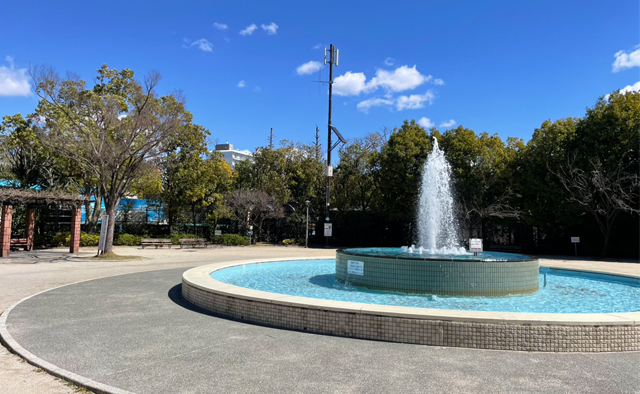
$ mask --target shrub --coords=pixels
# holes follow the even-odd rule
[[[237,234],[225,234],[221,235],[216,235],[212,236],[211,241],[214,244],[219,244],[229,246],[234,246],[249,245],[249,238],[241,236]]]
[[[94,246],[98,246],[99,242],[100,234],[92,234],[81,232],[80,241],[80,247]],[[70,232],[63,232],[55,235],[52,241],[55,246],[70,246]]]
[[[145,236],[141,236],[129,234],[118,234],[114,236],[114,245],[118,245],[135,246],[141,245],[141,239]]]
[[[193,234],[177,233],[171,235],[171,240],[173,245],[178,245],[179,243],[179,239],[194,238],[203,238],[203,236],[198,236]]]
[[[296,244],[296,240],[294,239],[284,239],[282,242],[283,245],[287,246]]]

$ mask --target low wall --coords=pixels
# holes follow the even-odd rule
[[[427,345],[506,350],[557,352],[607,352],[640,351],[640,312],[601,314],[548,314],[438,310],[363,304],[305,298],[264,292],[237,287],[217,281],[210,277],[211,272],[231,266],[257,262],[254,260],[213,267],[205,266],[195,268],[183,273],[182,296],[192,304],[225,317],[275,327],[315,333],[374,340]]]
[[[338,250],[336,260],[336,279],[340,282],[373,289],[414,293],[423,293],[445,295],[474,296],[503,296],[513,294],[524,294],[536,292],[539,288],[539,263],[537,259],[521,259],[509,261],[452,260],[440,260],[417,257],[395,257],[364,255]]]

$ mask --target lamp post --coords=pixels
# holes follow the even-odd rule
[[[306,202],[305,200],[306,208],[306,238],[305,247],[308,248],[309,229],[309,208],[310,202],[308,199]]]

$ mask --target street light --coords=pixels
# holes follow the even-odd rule
[[[308,199],[305,203],[307,208],[306,213],[306,240],[305,247],[308,248],[309,229],[309,208],[310,202]]]

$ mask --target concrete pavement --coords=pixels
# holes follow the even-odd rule
[[[640,353],[579,355],[487,351],[407,345],[339,338],[272,329],[218,318],[184,304],[179,295],[180,274],[188,267],[224,261],[261,257],[316,256],[334,257],[333,250],[307,250],[295,247],[240,247],[240,248],[169,250],[119,248],[115,253],[145,256],[145,261],[86,261],[93,252],[83,252],[79,258],[66,256],[62,250],[18,256],[9,262],[0,262],[0,310],[29,295],[54,287],[93,278],[106,278],[60,288],[29,299],[12,311],[7,322],[11,335],[28,350],[49,362],[98,381],[139,393],[210,392],[414,392],[593,392],[626,393],[640,392]],[[0,352],[0,378],[3,393],[71,393],[71,389],[48,375],[37,373],[3,348]],[[639,275],[640,265],[631,262],[615,263],[556,259],[540,261],[546,265],[612,271]],[[113,277],[109,276],[135,272],[141,273]]]

